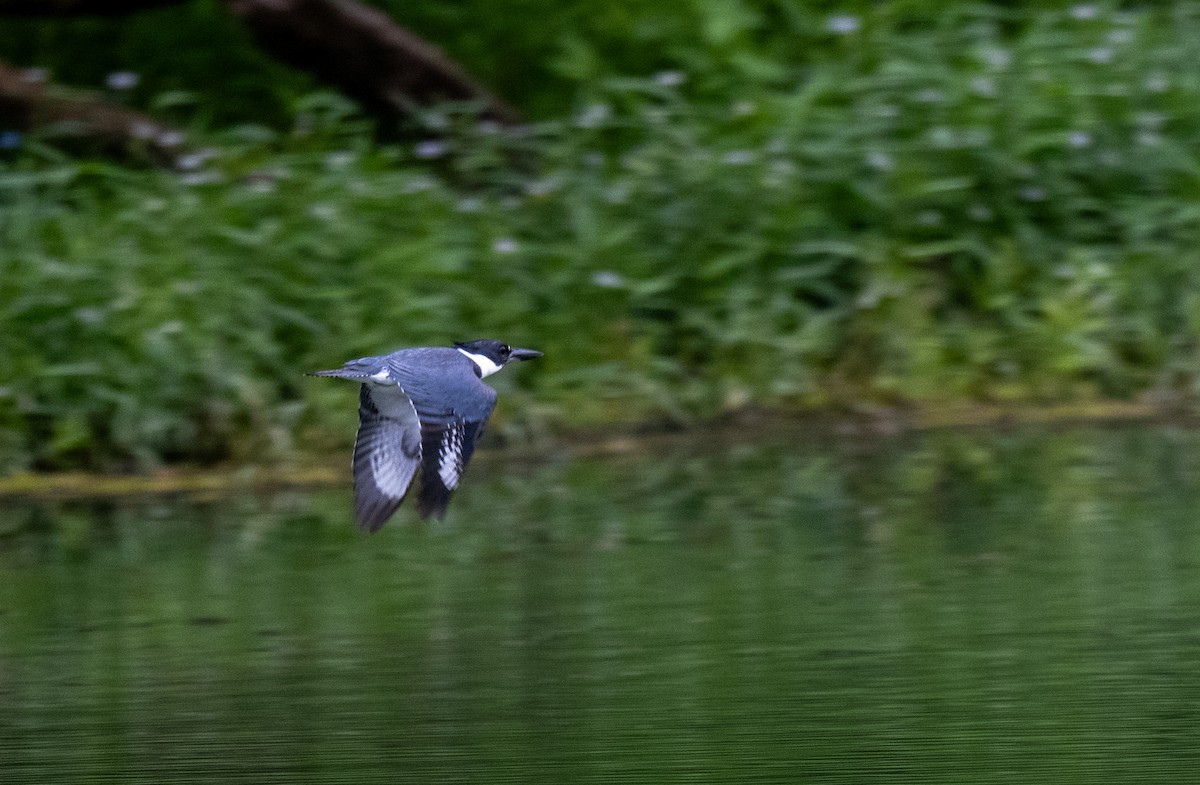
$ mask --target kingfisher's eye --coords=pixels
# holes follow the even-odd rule
[[[501,345],[500,350],[501,354],[506,356],[511,353],[511,348],[507,345]]]

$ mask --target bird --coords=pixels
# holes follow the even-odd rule
[[[356,522],[365,531],[376,532],[391,518],[414,485],[419,485],[416,508],[421,519],[442,519],[495,405],[497,392],[481,381],[514,360],[527,360],[543,356],[541,351],[512,347],[498,339],[485,339],[454,343],[454,347],[418,347],[347,361],[341,368],[311,372],[306,375],[360,381],[359,420],[352,462]]]

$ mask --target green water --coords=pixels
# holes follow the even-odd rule
[[[726,446],[717,438],[660,445],[649,454],[613,459],[555,457],[533,465],[488,454],[473,468],[444,525],[416,526],[409,511],[372,538],[348,524],[349,493],[340,491],[206,502],[7,504],[0,513],[0,782],[400,783],[1083,782],[1195,782],[1200,770],[1200,433],[1145,426],[1111,430],[960,432],[887,440],[781,435],[772,443]]]

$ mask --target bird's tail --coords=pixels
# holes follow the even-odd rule
[[[336,369],[315,371],[305,374],[310,376],[325,377],[334,377],[361,381],[385,369],[385,365],[380,362],[381,358],[365,357],[344,363],[342,367]]]
[[[340,369],[322,370],[304,373],[308,376],[319,377],[332,377],[350,379],[362,379],[370,375],[364,372],[346,368],[338,368]]]

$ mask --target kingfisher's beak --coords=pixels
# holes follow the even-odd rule
[[[519,360],[528,360],[543,356],[542,352],[536,350],[520,348],[513,348],[510,353],[510,359]]]

